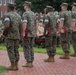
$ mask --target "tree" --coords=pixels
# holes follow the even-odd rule
[[[37,12],[36,11],[38,12],[43,11],[44,8],[48,5],[49,5],[53,6],[56,10],[60,10],[60,7],[61,3],[66,2],[69,4],[69,8],[71,8],[71,4],[74,2],[76,2],[76,0],[28,0],[26,1],[31,1],[33,6],[32,7],[33,11]],[[16,7],[21,9],[22,11],[23,9],[23,4],[25,0],[15,0],[16,6]]]
[[[23,10],[23,1],[21,0],[15,0],[16,8],[16,9],[20,9]]]

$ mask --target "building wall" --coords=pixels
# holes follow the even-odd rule
[[[9,2],[13,2],[14,4],[14,0],[0,0],[0,20],[2,18],[7,11],[7,3]]]

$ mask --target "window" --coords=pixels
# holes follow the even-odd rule
[[[0,5],[2,5],[2,0],[0,0]]]
[[[12,0],[8,0],[8,3],[12,3]]]
[[[6,5],[6,0],[4,0],[4,5]]]

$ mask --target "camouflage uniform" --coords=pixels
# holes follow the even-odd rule
[[[59,16],[59,12],[53,12],[55,13],[56,21],[56,30],[57,42],[57,47],[60,47],[60,39],[59,26],[60,21]]]
[[[70,50],[70,45],[71,33],[71,12],[66,10],[67,11],[62,11],[60,17],[61,21],[64,21],[64,25],[66,28],[66,32],[65,33],[60,35],[61,41],[61,45],[64,52],[69,52]]]
[[[55,55],[56,53],[56,21],[55,16],[53,12],[50,12],[46,14],[44,20],[44,25],[46,26],[47,25],[50,29],[50,36],[45,38],[45,44],[47,51],[48,56],[50,57]],[[44,30],[44,32],[45,32],[45,31]]]
[[[16,12],[12,11],[10,12],[9,12],[5,15],[4,20],[4,26],[8,25],[10,26],[10,28],[8,32],[8,36],[4,37],[6,38],[5,42],[6,40],[6,46],[9,58],[11,63],[18,62],[19,60],[19,54],[18,50],[19,46],[19,41],[20,37],[19,26],[21,22],[21,18]],[[9,24],[10,24],[11,25],[9,25]]]
[[[76,10],[72,10],[72,21],[75,22],[74,27],[72,26],[73,27],[72,30],[72,42],[75,53],[76,56]],[[72,5],[76,7],[76,3],[72,3],[74,4]]]
[[[26,28],[28,31],[28,38],[23,38],[23,45],[24,55],[27,62],[33,62],[34,58],[34,53],[33,48],[34,44],[34,40],[36,36],[36,29],[35,22],[35,18],[34,11],[33,13],[30,9],[29,11],[25,10],[27,11],[23,13],[22,19],[22,23],[27,23],[27,28]]]

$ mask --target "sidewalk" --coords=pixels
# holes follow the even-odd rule
[[[55,58],[55,62],[47,63],[43,62],[45,61],[42,61],[48,57],[46,54],[42,54],[36,53],[35,56],[34,67],[32,68],[25,68],[21,66],[26,62],[24,58],[23,52],[20,52],[20,57],[19,66],[19,70],[17,71],[11,71],[7,72],[4,74],[2,75],[76,75],[76,58],[71,57],[71,59],[69,60],[63,60],[59,59],[59,55],[56,55]],[[6,67],[10,65],[9,58],[8,60],[7,52],[5,51],[0,51],[0,65],[5,66],[6,66]]]

